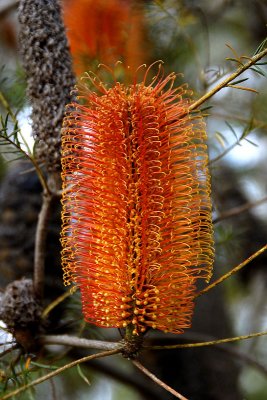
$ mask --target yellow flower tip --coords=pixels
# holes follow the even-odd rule
[[[96,88],[95,93],[84,86],[78,91],[83,98],[83,105],[76,104],[67,115],[62,135],[63,201],[62,256],[65,284],[75,282],[81,291],[84,315],[86,320],[99,326],[125,328],[133,323],[135,334],[143,333],[148,328],[159,329],[167,332],[180,333],[191,324],[197,278],[207,279],[211,275],[213,259],[213,246],[211,216],[210,183],[204,122],[199,117],[195,119],[189,115],[190,102],[185,87],[175,87],[174,74],[163,76],[161,66],[157,76],[147,83],[151,67],[147,67],[140,84],[135,77],[131,85],[116,82],[109,89],[99,80],[91,79]]]

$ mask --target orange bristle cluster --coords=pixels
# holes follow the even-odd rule
[[[113,63],[120,59],[129,65],[134,69],[147,58],[147,50],[144,45],[145,40],[145,27],[143,6],[140,1],[132,0],[63,0],[64,21],[67,29],[67,34],[74,63],[77,72],[84,72],[84,66],[88,64],[88,60],[97,60],[100,62],[108,64]]]
[[[62,233],[64,280],[67,285],[75,282],[81,290],[83,312],[87,321],[99,326],[123,328],[132,325],[134,335],[144,332],[148,327],[155,328],[168,332],[179,333],[190,326],[197,278],[210,278],[213,259],[213,247],[211,220],[210,182],[207,166],[208,160],[204,124],[200,118],[192,119],[188,112],[190,101],[183,96],[187,93],[184,87],[173,88],[175,73],[166,77],[158,76],[146,86],[146,73],[143,82],[126,86],[117,82],[113,87],[107,89],[100,82],[96,83],[97,93],[85,88],[79,93],[83,99],[83,105],[72,104],[65,121],[62,138],[63,194],[63,226]]]

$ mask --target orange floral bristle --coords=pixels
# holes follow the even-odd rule
[[[94,79],[98,94],[84,87],[79,93],[83,99],[83,104],[72,104],[65,120],[62,137],[63,203],[62,254],[65,284],[76,283],[81,291],[84,317],[88,322],[105,327],[122,327],[132,326],[134,335],[145,332],[147,328],[155,328],[168,332],[179,333],[190,326],[197,278],[209,280],[211,273],[213,259],[210,188],[205,127],[201,118],[192,118],[188,112],[190,101],[184,97],[188,93],[185,87],[174,88],[175,73],[165,77],[159,75],[146,85],[146,73],[143,82],[126,86],[117,82],[110,89]]]

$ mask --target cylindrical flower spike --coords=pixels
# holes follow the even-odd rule
[[[84,317],[87,321],[100,326],[121,328],[131,326],[135,335],[145,332],[148,327],[162,330],[166,332],[180,333],[190,326],[197,278],[209,280],[213,259],[213,245],[211,221],[210,181],[207,165],[208,158],[207,154],[205,126],[201,118],[193,118],[189,113],[190,100],[184,96],[189,94],[185,87],[174,88],[175,73],[163,78],[161,73],[146,85],[147,71],[143,81],[126,86],[116,81],[112,88],[107,88],[98,80],[92,80],[98,90],[94,93],[85,87],[79,91],[83,104],[72,104],[65,121],[62,137],[63,203],[62,253],[65,284],[76,283],[81,291]]]

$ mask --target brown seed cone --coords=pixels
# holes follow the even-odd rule
[[[44,164],[49,172],[55,172],[60,171],[60,136],[62,121],[66,105],[73,99],[70,93],[75,81],[72,71],[72,64],[64,26],[61,18],[60,7],[57,0],[21,0],[19,8],[19,20],[21,25],[20,32],[20,43],[22,60],[26,73],[28,86],[27,90],[27,94],[30,100],[32,108],[32,122],[33,136],[37,140],[36,153],[36,157],[40,164]]]

